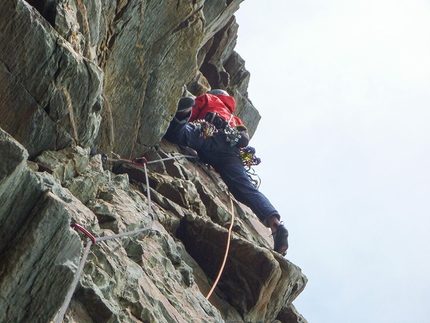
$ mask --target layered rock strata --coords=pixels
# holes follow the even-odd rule
[[[2,199],[1,210],[2,232],[2,259],[0,274],[1,322],[49,322],[59,309],[79,263],[83,245],[88,238],[70,227],[71,223],[79,223],[99,238],[148,226],[151,221],[146,190],[150,189],[150,211],[156,219],[151,230],[137,235],[100,242],[92,247],[79,284],[66,315],[65,322],[274,322],[281,315],[291,315],[293,319],[280,322],[299,322],[303,320],[291,303],[305,286],[306,280],[299,268],[271,250],[272,241],[269,233],[247,209],[233,199],[235,217],[228,260],[215,292],[208,302],[205,298],[220,269],[227,241],[227,229],[232,218],[229,208],[230,196],[223,184],[211,170],[197,161],[181,158],[154,164],[148,171],[149,187],[146,182],[144,168],[127,161],[108,162],[103,166],[100,155],[90,156],[90,151],[79,147],[55,151],[45,151],[32,162],[27,162],[26,150],[6,133],[1,132],[2,163],[10,166],[1,176]],[[154,160],[181,155],[174,146],[165,143],[152,154]]]
[[[199,95],[211,88],[224,88],[234,96],[238,104],[237,113],[247,125],[252,136],[261,118],[246,94],[250,75],[243,60],[234,50],[238,27],[233,16],[241,1],[159,1],[127,0],[114,2],[103,0],[5,0],[0,3],[0,224],[0,322],[50,322],[55,319],[74,278],[88,237],[70,226],[77,222],[98,238],[152,226],[150,230],[134,235],[98,242],[92,247],[63,322],[306,322],[291,303],[305,287],[306,279],[299,268],[271,250],[273,242],[269,232],[247,208],[231,198],[217,174],[193,157],[183,158],[195,152],[173,146],[162,139],[181,95]],[[232,214],[234,218],[229,255],[222,276],[208,301],[206,297],[218,274],[224,255]],[[150,161],[176,157],[149,165],[146,175],[142,165],[135,165],[129,160],[143,155]],[[109,153],[106,162],[100,153]],[[127,160],[117,160],[118,154]]]

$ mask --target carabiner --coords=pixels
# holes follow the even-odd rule
[[[89,231],[79,224],[77,223],[73,223],[71,226],[75,228],[76,228],[82,232],[86,235],[88,236],[88,237],[92,242],[94,244],[96,243],[96,239]]]
[[[132,162],[133,164],[139,166],[147,165],[148,163],[147,159],[144,157],[137,157],[132,160]]]

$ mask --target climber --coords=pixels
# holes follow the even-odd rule
[[[196,150],[201,160],[205,163],[211,165],[224,181],[235,198],[249,207],[257,216],[263,224],[271,229],[274,240],[274,250],[285,256],[288,248],[288,231],[280,221],[280,216],[268,199],[252,184],[248,177],[240,156],[240,148],[247,146],[249,141],[247,129],[240,118],[233,115],[236,105],[235,99],[224,90],[214,89],[194,99],[190,97],[182,97],[179,101],[176,113],[165,135],[166,139],[176,144],[186,146]]]

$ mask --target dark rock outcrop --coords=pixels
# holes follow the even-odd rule
[[[192,154],[161,139],[174,112],[178,98],[187,92],[197,96],[211,88],[226,88],[238,102],[237,112],[253,134],[258,126],[259,114],[246,95],[249,76],[242,59],[234,50],[238,27],[233,16],[241,1],[156,1],[126,0],[122,1],[90,0],[41,1],[5,0],[0,3],[0,183],[0,322],[51,322],[58,312],[75,275],[87,237],[71,228],[71,223],[79,223],[97,237],[108,236],[152,225],[151,230],[134,235],[99,242],[92,246],[77,288],[66,313],[65,322],[306,322],[291,304],[306,285],[306,278],[298,267],[271,250],[273,242],[269,232],[247,208],[230,197],[224,184],[212,170],[195,159],[179,157],[148,165],[148,173],[144,167],[117,158],[111,153],[107,162],[102,161],[102,155],[91,152],[114,152],[125,158],[145,155],[151,161]],[[223,260],[232,213],[234,218],[229,257],[217,287],[208,301],[205,297],[213,284]]]

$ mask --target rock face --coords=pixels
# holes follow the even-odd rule
[[[0,322],[51,322],[56,318],[74,278],[88,237],[70,226],[77,222],[96,237],[106,237],[150,226],[150,230],[128,236],[97,242],[91,249],[63,322],[307,322],[291,304],[306,285],[306,278],[298,267],[271,250],[273,242],[269,232],[245,206],[231,198],[217,174],[191,156],[192,151],[179,148],[162,139],[175,110],[178,98],[187,92],[197,96],[212,88],[228,89],[238,103],[237,112],[253,134],[257,127],[260,116],[246,95],[249,76],[242,59],[234,50],[238,27],[233,16],[241,1],[129,1],[86,0],[42,1],[5,0],[0,3],[0,145],[0,299]],[[234,219],[229,253],[223,273],[211,297],[205,299],[219,272],[224,256],[232,215]],[[144,155],[152,163],[146,167],[130,162],[130,158]],[[125,158],[120,160],[110,153],[107,160],[92,152],[113,152]]]

